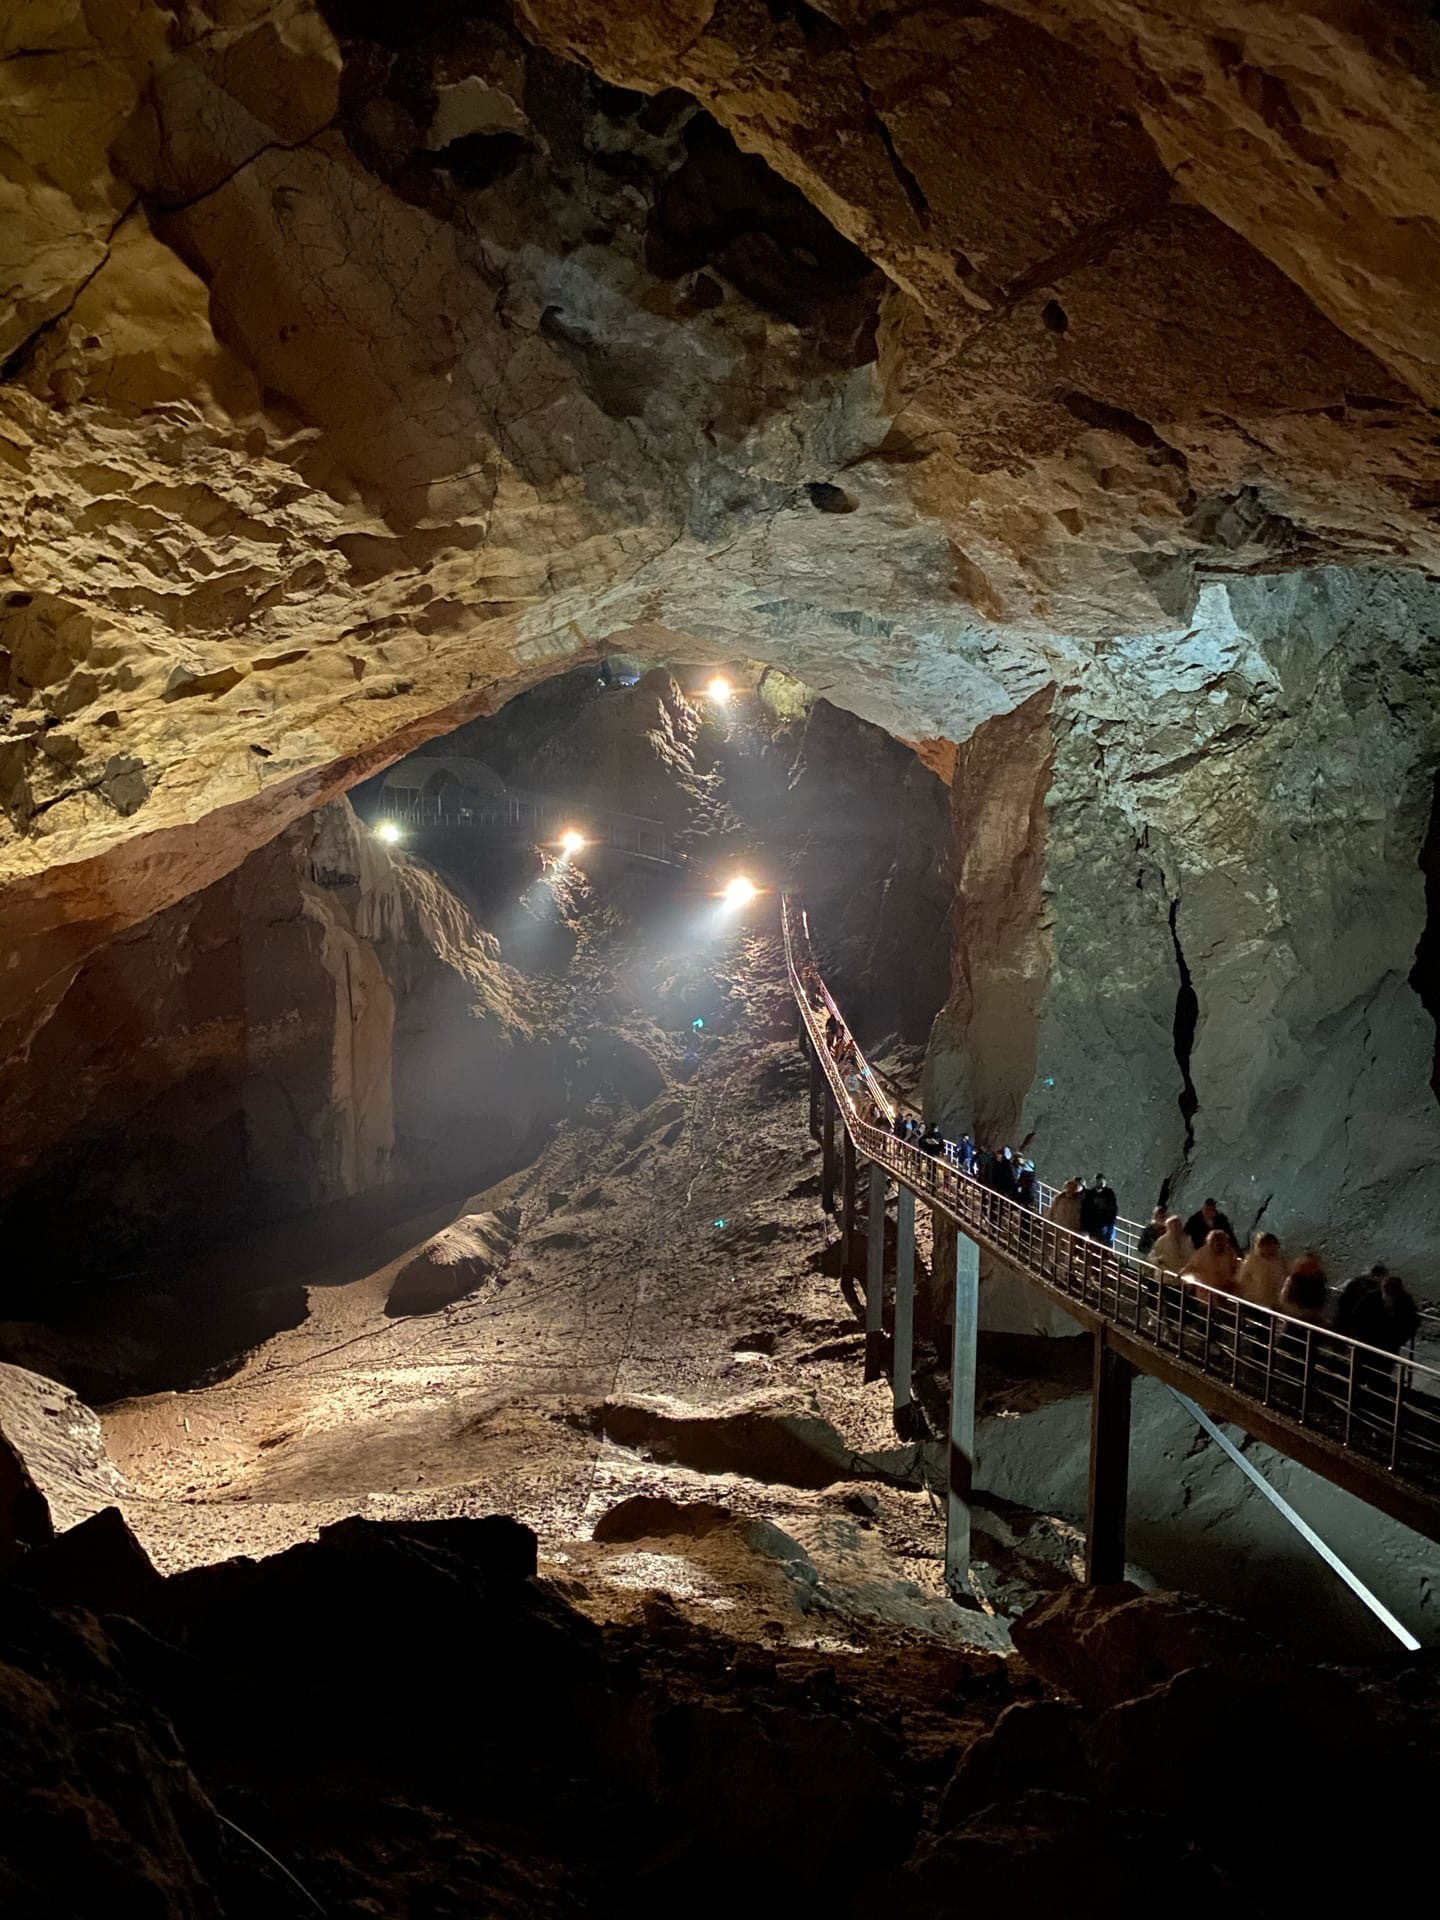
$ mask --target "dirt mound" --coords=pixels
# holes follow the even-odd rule
[[[429,1313],[476,1290],[505,1264],[518,1236],[521,1215],[516,1207],[464,1216],[429,1240],[400,1270],[392,1283],[385,1310],[390,1316]]]
[[[1137,1697],[1184,1670],[1264,1649],[1267,1645],[1241,1619],[1192,1596],[1167,1592],[1144,1592],[1129,1583],[1105,1587],[1071,1587],[1060,1590],[1028,1610],[1011,1628],[1017,1650],[1051,1685],[1091,1706],[1104,1707]]]
[[[627,1542],[640,1539],[673,1536],[702,1538],[735,1523],[735,1516],[729,1508],[717,1503],[676,1501],[663,1496],[638,1495],[622,1501],[602,1515],[593,1530],[592,1538],[599,1543]]]
[[[642,1452],[646,1457],[710,1474],[734,1474],[762,1482],[818,1491],[844,1481],[875,1478],[909,1485],[915,1471],[912,1450],[898,1449],[882,1455],[854,1451],[831,1423],[815,1415],[774,1405],[750,1406],[718,1413],[676,1409],[674,1403],[609,1401],[581,1416],[583,1422],[612,1442]]]

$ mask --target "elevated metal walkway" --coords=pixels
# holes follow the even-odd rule
[[[1095,1338],[1087,1573],[1097,1581],[1123,1578],[1130,1377],[1146,1373],[1429,1538],[1440,1542],[1440,1371],[1203,1285],[1178,1280],[1136,1255],[1133,1238],[1113,1249],[1062,1228],[873,1123],[870,1104],[893,1111],[856,1048],[861,1092],[852,1092],[824,1041],[827,1015],[840,1015],[814,964],[803,915],[784,899],[782,913],[787,967],[811,1064],[812,1126],[824,1141],[826,1199],[835,1193],[835,1115],[843,1127],[842,1256],[848,1275],[865,1288],[868,1333],[879,1342],[886,1271],[883,1224],[888,1179],[898,1185],[893,1376],[897,1411],[910,1403],[915,1202],[924,1201],[935,1219],[937,1263],[953,1262],[955,1298],[947,1571],[961,1578],[968,1563],[968,1495],[974,1464],[974,1341],[978,1318],[978,1253],[981,1249],[1057,1303]],[[857,1198],[861,1163],[869,1169],[869,1209],[862,1232]]]
[[[567,831],[579,831],[590,846],[602,846],[638,859],[665,865],[681,865],[684,859],[671,832],[661,822],[558,797],[510,788],[497,795],[459,787],[450,787],[431,794],[390,789],[385,792],[376,816],[378,822],[390,822],[407,829],[445,828],[478,832],[529,834],[542,841],[557,841]]]

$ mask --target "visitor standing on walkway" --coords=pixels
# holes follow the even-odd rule
[[[1118,1212],[1118,1199],[1102,1174],[1097,1174],[1094,1184],[1084,1190],[1082,1200],[1082,1227],[1087,1236],[1107,1246],[1113,1246]]]
[[[1149,1257],[1154,1246],[1165,1231],[1167,1217],[1163,1206],[1158,1205],[1153,1209],[1150,1223],[1142,1230],[1138,1238],[1137,1251],[1142,1257]]]
[[[1225,1233],[1238,1254],[1238,1241],[1228,1216],[1218,1208],[1217,1202],[1212,1198],[1206,1198],[1201,1207],[1185,1222],[1185,1230],[1197,1252],[1204,1246],[1211,1232],[1218,1231]]]

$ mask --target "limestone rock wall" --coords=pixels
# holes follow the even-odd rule
[[[361,830],[346,803],[312,814],[223,880],[111,943],[83,967],[22,1061],[0,1077],[0,1131],[8,1145],[3,1213],[13,1244],[29,1250],[9,1278],[22,1289],[77,1268],[105,1269],[136,1249],[184,1233],[204,1241],[288,1207],[314,1205],[397,1181],[425,1180],[496,1163],[535,1120],[545,1087],[521,986],[499,963],[493,943],[435,876],[389,854]]]
[[[8,963],[0,973],[0,1053],[22,1047],[96,945],[206,887],[358,775],[579,657],[655,638],[781,664],[837,702],[911,740],[956,743],[1129,635],[1131,658],[1187,617],[1205,580],[1330,563],[1435,565],[1434,24],[1421,6],[1073,0],[899,10],[860,0],[679,6],[652,0],[376,7],[349,0],[23,2],[0,19],[0,875]]]
[[[1211,590],[1187,630],[1167,638],[1153,675],[1106,656],[1058,694],[1052,714],[1031,707],[1029,735],[988,764],[969,811],[955,789],[962,877],[997,813],[1002,891],[1040,871],[1012,953],[996,946],[1005,913],[992,900],[968,914],[964,876],[956,903],[955,993],[932,1038],[931,1087],[941,1112],[1022,1137],[1047,1172],[1107,1172],[1129,1213],[1143,1218],[1162,1191],[1187,1211],[1213,1191],[1245,1232],[1261,1218],[1291,1245],[1321,1244],[1339,1272],[1381,1257],[1433,1287],[1440,1284],[1440,1112],[1432,1088],[1435,1024],[1410,978],[1427,920],[1422,866],[1440,744],[1435,698],[1440,662],[1440,598],[1418,581],[1326,571]],[[1003,1017],[976,1015],[966,983],[978,973],[992,989],[1018,969],[1028,1005]],[[1052,766],[1042,810],[1010,785],[1024,755]]]

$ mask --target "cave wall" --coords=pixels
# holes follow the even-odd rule
[[[229,876],[110,943],[82,967],[23,1061],[0,1076],[0,1129],[8,1148],[0,1216],[12,1244],[30,1250],[9,1276],[21,1288],[70,1271],[100,1270],[152,1245],[208,1240],[296,1207],[316,1205],[399,1181],[424,1181],[494,1161],[534,1122],[544,1076],[533,1047],[523,988],[498,962],[493,944],[435,876],[389,853],[361,829],[347,802],[333,803],[291,828]]]
[[[657,0],[382,8],[352,0],[234,0],[225,6],[29,0],[0,21],[0,608],[0,886],[15,962],[0,972],[0,1049],[23,1045],[94,945],[207,885],[358,775],[560,666],[624,644],[661,657],[657,636],[781,664],[839,703],[909,739],[954,741],[1089,662],[1096,645],[1169,631],[1208,578],[1337,562],[1437,565],[1434,400],[1435,26],[1419,3],[1253,9],[1237,1],[1083,0],[896,11],[855,0],[679,7]]]
[[[994,947],[1003,907],[956,918],[956,991],[931,1040],[932,1095],[952,1123],[993,1116],[1055,1174],[1107,1172],[1130,1215],[1143,1218],[1162,1191],[1186,1211],[1214,1191],[1246,1232],[1261,1218],[1291,1246],[1322,1245],[1338,1272],[1381,1257],[1429,1284],[1440,1223],[1440,1114],[1431,1085],[1435,1024],[1410,978],[1426,923],[1425,846],[1439,749],[1440,596],[1425,583],[1392,574],[1325,570],[1210,589],[1185,630],[1156,639],[1154,671],[1119,647],[1061,690],[1049,715],[1032,708],[1030,737],[989,766],[972,806],[956,805],[961,860],[993,807],[1006,827],[1001,893],[1038,866],[1043,878],[1020,919],[1030,1003],[988,1020],[971,1015],[967,981],[1006,962]],[[1009,788],[1022,752],[1037,763],[1054,756],[1042,810]],[[997,1081],[1005,1099],[982,1104]]]

